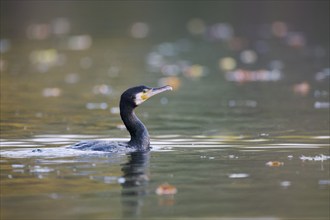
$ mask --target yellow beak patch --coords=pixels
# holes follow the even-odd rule
[[[135,97],[135,101],[136,105],[139,105],[145,101],[149,98],[151,97],[151,93],[149,92],[152,90],[147,90],[149,91],[137,93]]]
[[[135,104],[138,105],[139,105],[151,97],[157,94],[161,93],[165,91],[172,90],[172,87],[168,86],[165,86],[157,88],[146,89],[141,92],[137,93],[135,96]]]

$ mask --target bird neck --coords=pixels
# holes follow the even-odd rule
[[[129,146],[137,148],[144,150],[148,149],[150,145],[150,140],[148,132],[146,127],[145,126],[134,113],[134,107],[132,107],[128,106],[121,102],[120,105],[120,112],[121,118],[130,134],[131,138],[129,142]]]

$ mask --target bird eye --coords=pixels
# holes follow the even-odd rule
[[[149,89],[143,89],[143,93],[146,93],[148,90]]]

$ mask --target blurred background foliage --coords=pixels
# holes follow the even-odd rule
[[[186,25],[189,20],[196,17],[203,19],[206,24],[212,24],[220,21],[230,23],[234,26],[241,26],[244,31],[251,32],[255,31],[251,25],[258,25],[270,23],[278,20],[287,22],[294,25],[296,29],[307,33],[308,37],[318,41],[328,41],[329,33],[329,1],[324,0],[268,1],[258,1],[256,0],[242,1],[126,1],[38,1],[30,0],[26,1],[6,0],[1,0],[1,37],[15,37],[17,38],[25,36],[25,27],[34,22],[39,23],[46,23],[57,17],[64,17],[69,19],[72,23],[72,33],[78,34],[83,33],[90,33],[94,36],[113,37],[126,37],[131,24],[137,21],[143,21],[148,23],[152,27],[150,37],[164,39],[182,37],[187,35]]]

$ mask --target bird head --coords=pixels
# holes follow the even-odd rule
[[[145,86],[141,85],[143,86],[138,86],[127,89],[121,96],[121,101],[123,101],[127,103],[125,104],[133,105],[133,107],[137,107],[138,106],[151,97],[157,94],[161,93],[165,91],[172,90],[172,87],[170,86],[165,86],[156,88],[152,88]]]

